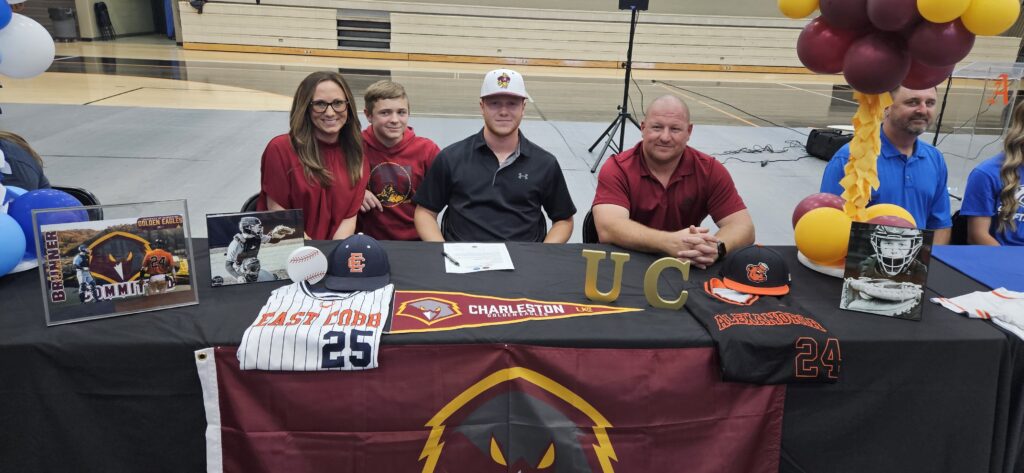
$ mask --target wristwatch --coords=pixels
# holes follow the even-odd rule
[[[726,256],[727,252],[726,246],[724,242],[720,241],[719,240],[717,247],[718,257],[717,255],[716,262],[721,260]]]

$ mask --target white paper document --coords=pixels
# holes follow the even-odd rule
[[[446,272],[456,274],[498,270],[514,270],[513,262],[504,243],[445,243],[443,247]]]

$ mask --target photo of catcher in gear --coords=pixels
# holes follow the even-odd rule
[[[302,210],[277,211],[208,215],[207,221],[211,260],[211,285],[216,286],[280,280],[287,279],[287,258],[291,251],[304,245]],[[266,228],[272,229],[265,233]]]
[[[78,253],[73,260],[73,265],[75,269],[76,279],[78,282],[78,297],[81,303],[99,301],[99,294],[96,282],[91,274],[89,266],[90,266],[91,255],[89,249],[86,245],[82,244],[77,249]]]
[[[922,299],[927,277],[927,265],[930,255],[932,232],[925,230],[854,222],[852,227],[840,308],[903,319],[920,320]]]

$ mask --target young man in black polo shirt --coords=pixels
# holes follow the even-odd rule
[[[414,197],[416,208],[414,222],[420,238],[425,241],[531,241],[563,244],[571,236],[575,210],[562,172],[555,157],[526,139],[518,130],[528,97],[522,75],[510,69],[499,69],[487,73],[482,86],[480,106],[484,120],[482,131],[442,150],[430,168]],[[437,215],[446,207],[442,231],[437,224]],[[553,222],[548,231],[542,208]]]

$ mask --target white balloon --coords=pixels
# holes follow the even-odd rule
[[[8,25],[0,30],[0,73],[14,78],[28,78],[36,76],[47,70],[54,60],[55,54],[55,46],[52,38],[45,28],[37,22],[23,15],[15,13]]]

